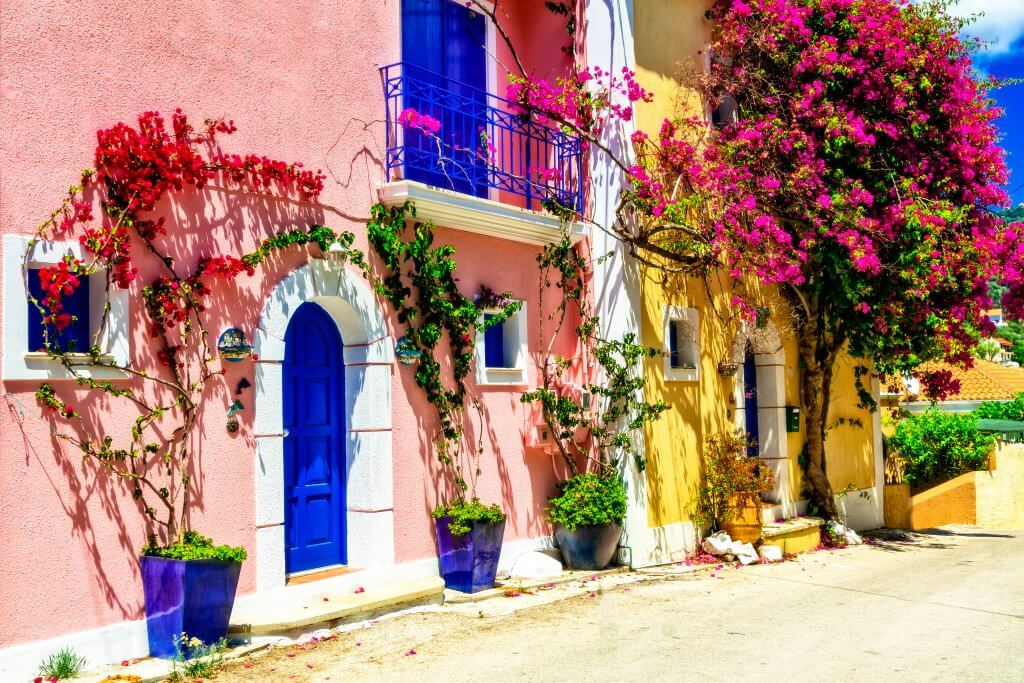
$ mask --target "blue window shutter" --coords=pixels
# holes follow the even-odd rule
[[[484,333],[485,367],[494,368],[507,368],[504,350],[504,323],[488,327]],[[490,314],[485,314],[485,321],[494,317]]]
[[[441,0],[402,0],[402,60],[417,68],[441,75],[444,70],[442,4]],[[414,77],[422,77],[418,72]]]
[[[670,362],[670,367],[674,369],[679,368],[681,361],[679,351],[678,336],[678,327],[679,323],[675,320],[669,320],[669,341],[668,339]]]
[[[481,132],[485,131],[487,118],[486,99],[487,77],[486,20],[483,15],[451,0],[402,0],[402,55],[405,77],[403,106],[434,117],[442,124],[439,136],[444,149],[439,155],[437,141],[412,128],[404,130],[405,178],[481,197],[487,196],[487,165],[477,156]]]
[[[77,320],[58,334],[56,328],[50,324],[48,331],[51,343],[63,350],[71,350],[82,353],[87,353],[91,344],[89,306],[89,278],[82,277],[79,286],[72,295],[62,297],[63,312],[76,316]],[[36,306],[26,300],[28,311],[28,338],[30,351],[40,351],[43,346],[42,314]],[[42,303],[44,296],[38,269],[29,269],[28,274],[29,293]]]

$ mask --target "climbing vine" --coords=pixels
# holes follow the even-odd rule
[[[543,302],[545,291],[555,288],[563,295],[548,318],[555,323],[540,364],[541,386],[522,395],[521,402],[539,404],[545,422],[552,428],[556,447],[573,476],[580,474],[578,459],[594,460],[601,475],[614,474],[621,458],[632,458],[641,471],[646,467],[645,457],[634,445],[639,429],[658,418],[669,407],[663,402],[648,403],[643,396],[644,383],[642,361],[660,355],[659,350],[639,344],[635,334],[626,332],[621,339],[608,339],[600,334],[599,318],[592,311],[587,290],[588,278],[593,266],[573,245],[568,234],[564,232],[561,241],[547,245],[537,257],[540,273],[540,297]],[[577,320],[575,331],[582,352],[573,359],[553,353],[554,342],[571,318]],[[572,382],[569,374],[583,370],[574,366],[592,357],[600,368],[594,377],[584,378],[580,386]],[[597,454],[595,459],[589,446],[576,440],[581,431],[589,431]]]
[[[193,127],[178,109],[169,122],[157,112],[142,113],[135,128],[123,123],[98,131],[93,168],[86,169],[30,240],[22,263],[26,292],[30,292],[30,263],[37,248],[44,243],[77,239],[81,252],[68,251],[57,264],[37,270],[43,296],[28,295],[29,304],[38,309],[42,322],[42,351],[64,368],[79,386],[131,404],[137,414],[126,437],[120,438],[85,420],[77,408],[50,384],[40,385],[35,396],[44,409],[74,428],[53,433],[127,485],[153,531],[148,547],[180,542],[189,528],[188,512],[192,487],[193,436],[201,415],[200,407],[209,383],[220,375],[204,316],[211,293],[243,275],[250,276],[274,252],[309,245],[339,251],[365,272],[368,267],[361,253],[352,248],[353,233],[337,234],[322,225],[282,231],[264,240],[255,251],[243,255],[213,254],[200,260],[194,269],[184,272],[163,244],[165,217],[152,217],[159,203],[170,193],[213,185],[314,202],[323,188],[323,174],[262,156],[222,153],[217,136],[236,132],[233,121],[207,120],[201,128]],[[155,261],[159,274],[141,287],[148,334],[157,347],[154,367],[145,365],[149,355],[137,352],[123,362],[104,354],[103,341],[110,324],[110,292],[132,287],[146,258]],[[64,305],[89,276],[103,274],[107,299],[86,350],[60,342],[60,333],[78,320]],[[125,379],[95,379],[95,370],[106,368]]]
[[[461,293],[456,276],[455,248],[448,244],[434,245],[434,228],[431,223],[415,221],[415,206],[408,204],[389,208],[379,204],[373,207],[367,229],[370,243],[386,270],[385,276],[374,278],[375,289],[394,309],[398,322],[405,325],[405,340],[419,355],[414,379],[438,413],[439,429],[434,441],[437,457],[452,477],[456,502],[475,497],[474,483],[479,473],[478,459],[483,449],[481,440],[466,450],[464,425],[467,402],[482,419],[482,407],[477,397],[467,391],[466,380],[473,368],[474,340],[489,327],[501,324],[520,309],[521,305],[509,292],[497,294],[484,286],[474,299]],[[444,368],[450,360],[450,381],[444,378]],[[469,456],[473,463],[468,471],[464,456]]]

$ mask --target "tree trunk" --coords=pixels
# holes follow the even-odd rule
[[[802,299],[807,315],[797,320],[799,354],[802,362],[801,393],[805,417],[805,452],[806,460],[805,475],[811,491],[811,502],[817,509],[818,514],[827,520],[839,519],[834,494],[826,473],[825,442],[834,366],[842,340],[832,338],[825,328],[825,314],[818,301]]]
[[[806,435],[805,445],[807,461],[805,472],[811,491],[811,501],[818,510],[820,515],[827,519],[837,519],[838,515],[833,492],[825,471],[825,430],[829,403],[828,390],[831,380],[832,368],[829,366],[811,371],[805,370],[801,380],[802,385],[801,389],[806,417],[805,421]]]

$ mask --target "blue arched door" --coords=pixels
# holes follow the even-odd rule
[[[290,573],[346,563],[345,504],[344,401],[344,374],[342,341],[336,325],[321,307],[313,303],[305,303],[297,309],[287,328],[283,380],[285,511],[286,571]]]
[[[756,364],[755,356],[752,349],[748,346],[745,354],[743,378],[744,390],[744,407],[745,425],[748,438],[754,442],[752,446],[748,446],[748,456],[757,457],[760,451],[759,442],[758,396]]]

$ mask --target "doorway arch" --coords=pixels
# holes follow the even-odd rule
[[[340,351],[336,350],[342,374],[342,435],[345,544],[345,561],[350,567],[366,569],[394,565],[393,469],[391,392],[394,343],[373,292],[360,275],[316,259],[292,271],[274,286],[265,302],[254,337],[255,366],[253,436],[256,444],[254,470],[255,485],[256,593],[284,588],[286,581],[285,409],[284,388],[288,329],[293,319],[308,305],[322,311],[321,320],[329,320],[339,338]]]

